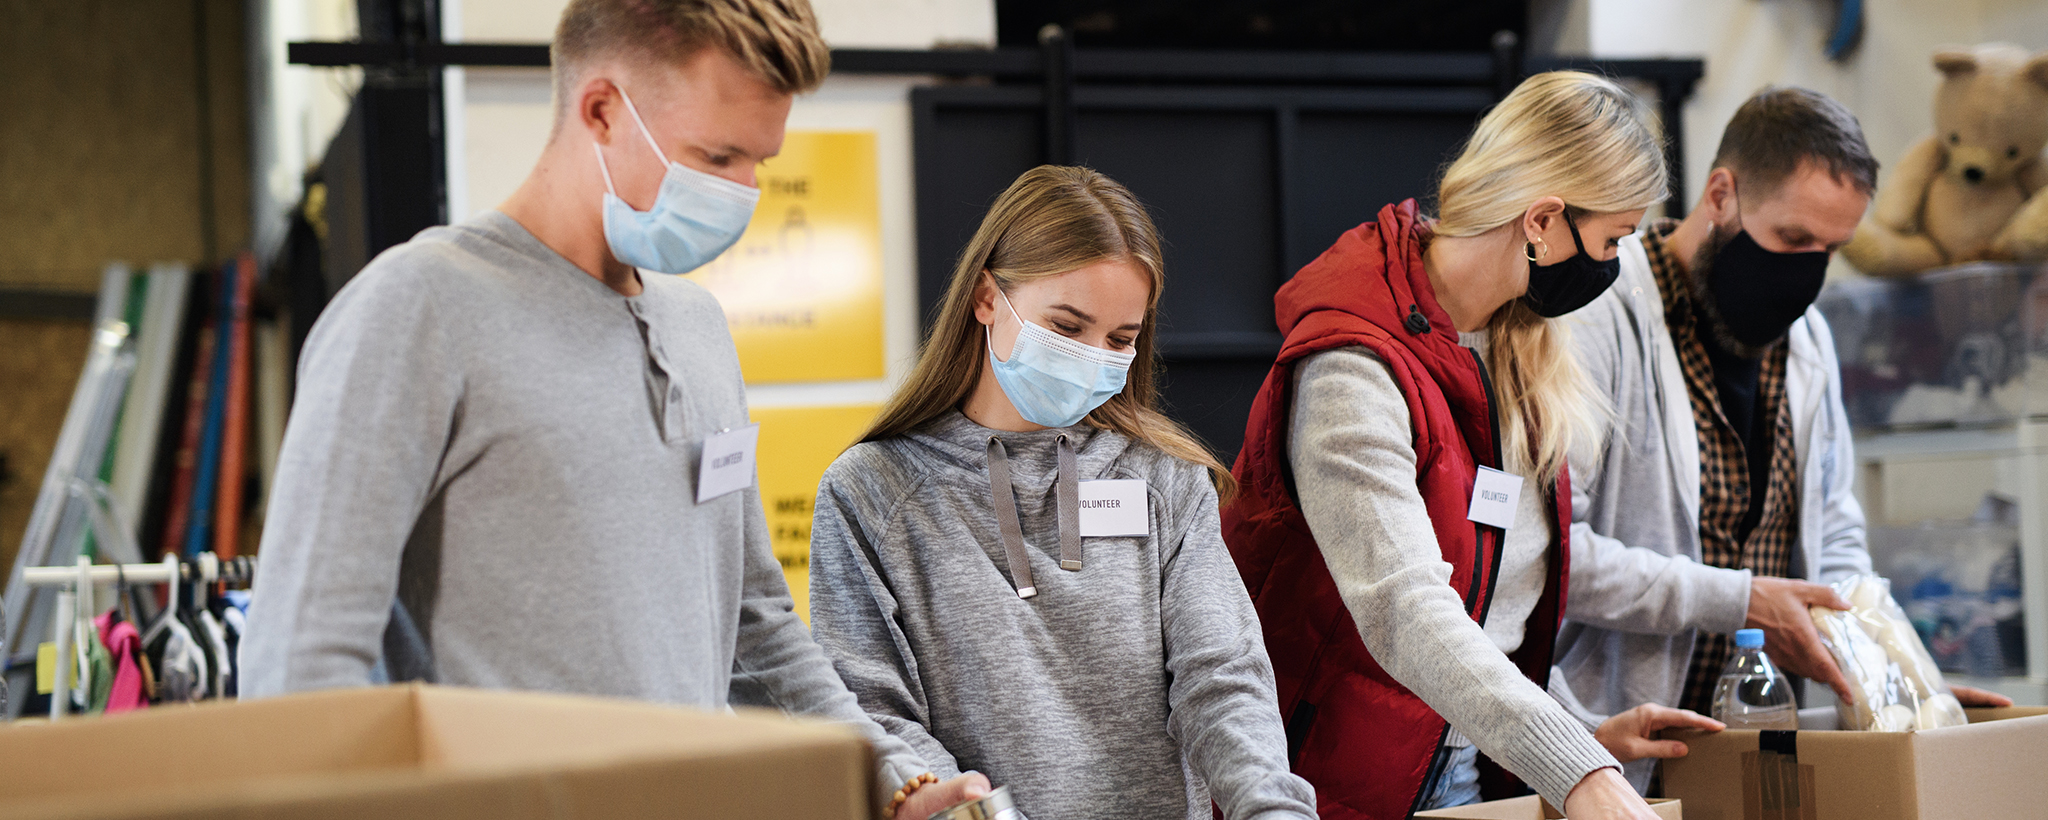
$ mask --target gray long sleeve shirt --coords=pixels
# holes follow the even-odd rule
[[[1502,592],[1485,630],[1471,619],[1449,581],[1452,569],[1443,559],[1416,481],[1416,457],[1408,408],[1386,365],[1363,347],[1347,347],[1310,355],[1297,369],[1288,451],[1302,510],[1335,583],[1374,658],[1478,748],[1525,781],[1554,805],[1562,806],[1573,787],[1591,771],[1620,765],[1566,708],[1523,675],[1504,652],[1520,646],[1521,630],[1512,630],[1513,646],[1505,646],[1507,634],[1490,622],[1515,609],[1524,621],[1542,587],[1543,560],[1527,560],[1527,532],[1541,530],[1546,545],[1550,531],[1539,505],[1521,504],[1512,528],[1499,582]],[[1522,500],[1542,495],[1535,481],[1524,480]]]
[[[941,776],[973,769],[1011,787],[1033,820],[1208,818],[1211,793],[1228,818],[1314,818],[1312,788],[1288,769],[1272,674],[1254,610],[1220,535],[1216,495],[1203,470],[1113,432],[1077,427],[1028,433],[997,433],[952,411],[903,437],[853,446],[827,470],[820,488],[811,542],[812,618],[818,638],[871,715],[932,762]],[[1140,479],[1149,487],[1149,536],[1083,537],[1084,568],[1061,570],[1055,513],[1056,437],[1065,433],[1074,444],[1080,479]],[[1037,596],[1020,600],[1011,579],[991,495],[986,449],[990,435],[1005,441]]]
[[[752,488],[697,503],[697,464],[706,435],[749,423],[736,354],[719,304],[696,284],[674,277],[646,274],[641,296],[621,296],[558,255],[507,215],[492,211],[458,225],[432,229],[382,254],[337,295],[313,329],[302,355],[298,388],[268,510],[249,632],[241,644],[245,697],[368,684],[379,658],[440,683],[619,696],[709,708],[746,703],[846,721],[867,733],[883,757],[878,789],[885,793],[928,767],[910,749],[869,721],[796,615],[768,539],[758,492]],[[384,637],[395,598],[418,626],[425,657],[388,656]]]

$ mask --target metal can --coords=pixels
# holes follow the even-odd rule
[[[1007,786],[996,787],[986,796],[952,806],[931,815],[927,820],[1028,820],[1016,806]]]

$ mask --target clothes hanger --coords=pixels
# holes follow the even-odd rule
[[[115,600],[116,604],[112,611],[114,615],[113,623],[127,622],[135,623],[131,609],[131,601],[128,594],[129,587],[125,577],[125,565],[118,563],[114,565],[116,571]]]
[[[166,603],[164,608],[149,625],[142,636],[142,643],[147,646],[168,629],[168,623],[175,618],[179,608],[179,593],[181,564],[175,554],[166,554],[162,562],[167,568],[168,578],[166,582]]]

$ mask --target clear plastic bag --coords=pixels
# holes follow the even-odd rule
[[[1968,719],[1902,608],[1891,598],[1888,580],[1875,575],[1859,574],[1833,584],[1837,592],[1853,606],[1847,612],[1816,606],[1809,610],[1822,638],[1856,695],[1856,703],[1837,705],[1844,729],[1901,732],[1964,725]]]

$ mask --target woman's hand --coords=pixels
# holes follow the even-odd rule
[[[904,801],[894,814],[893,820],[925,820],[935,813],[960,803],[986,796],[992,789],[989,781],[983,774],[970,772],[947,780],[920,788]]]
[[[1720,722],[1691,711],[1647,703],[1608,718],[1595,730],[1594,736],[1617,760],[1624,763],[1647,757],[1664,758],[1682,757],[1689,751],[1683,742],[1675,740],[1659,740],[1654,737],[1662,730],[1669,728],[1692,728],[1719,732],[1727,727]]]
[[[1572,820],[1659,820],[1655,814],[1615,768],[1602,768],[1589,774],[1576,785],[1567,797],[1563,813]]]

